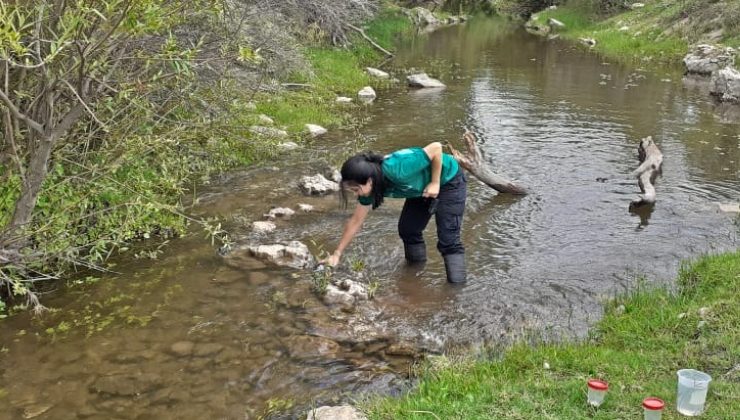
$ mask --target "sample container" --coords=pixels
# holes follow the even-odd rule
[[[591,406],[598,407],[602,404],[609,386],[606,382],[599,380],[593,379],[588,381],[588,402]]]
[[[661,399],[650,397],[643,400],[644,420],[661,420],[662,415],[662,411],[666,404]]]
[[[677,405],[678,412],[687,416],[698,416],[703,412],[709,383],[712,379],[710,375],[693,369],[682,369],[677,372],[678,376]]]

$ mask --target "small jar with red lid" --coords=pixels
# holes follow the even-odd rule
[[[608,385],[605,381],[594,379],[588,381],[588,402],[591,406],[598,407],[602,404],[608,389]]]
[[[650,397],[643,400],[644,420],[660,420],[662,416],[662,412],[666,404],[661,399]]]

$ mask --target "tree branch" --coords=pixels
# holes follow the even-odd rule
[[[23,113],[21,113],[12,101],[6,96],[5,92],[0,91],[0,100],[9,110],[13,116],[17,119],[22,121],[31,129],[42,135],[44,134],[44,127],[36,121],[32,119]]]

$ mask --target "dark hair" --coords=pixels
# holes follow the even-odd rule
[[[370,196],[372,199],[372,208],[374,209],[381,205],[384,199],[383,194],[385,187],[385,183],[382,171],[382,166],[383,156],[370,152],[366,152],[354,156],[350,158],[342,165],[341,172],[341,198],[345,207],[347,203],[346,188],[351,186],[362,185],[366,183],[368,179],[372,179],[372,188]]]

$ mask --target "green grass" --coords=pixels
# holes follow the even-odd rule
[[[455,360],[443,357],[425,364],[418,388],[399,399],[383,399],[372,401],[365,407],[372,419],[469,419],[568,419],[591,418],[599,419],[642,418],[641,400],[650,395],[666,401],[663,419],[679,418],[676,408],[677,369],[694,368],[712,375],[704,418],[732,419],[740,412],[740,372],[736,367],[740,361],[740,251],[724,255],[704,257],[680,272],[677,292],[639,287],[630,294],[608,303],[604,317],[595,327],[589,339],[582,342],[530,345],[522,342],[496,356],[490,355],[478,360],[470,358]],[[601,378],[611,385],[604,403],[599,409],[591,409],[586,402],[586,381],[590,378]],[[708,308],[702,318],[699,308]]]
[[[565,23],[565,28],[554,31],[564,38],[574,40],[581,38],[592,38],[596,40],[595,50],[609,57],[624,60],[652,61],[672,63],[679,63],[689,49],[689,43],[680,37],[665,34],[660,25],[658,16],[648,15],[644,9],[622,13],[602,20],[585,8],[565,6],[554,10],[545,10],[533,16],[532,21],[544,27],[550,17]],[[619,30],[626,25],[630,29],[624,30]]]

